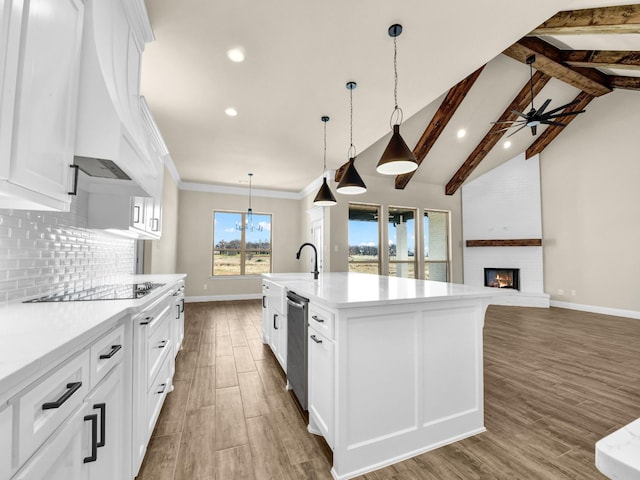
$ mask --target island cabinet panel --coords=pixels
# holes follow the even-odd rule
[[[338,309],[336,315],[334,420],[335,436],[332,440],[334,455],[333,476],[338,479],[348,479],[484,431],[483,405],[482,332],[487,299],[464,300],[428,302],[358,308]],[[310,418],[319,426],[318,416],[310,413]],[[310,370],[310,386],[314,381],[315,371]]]
[[[309,371],[308,384],[308,394],[309,430],[315,433],[320,433],[332,449],[334,445],[335,428],[334,424],[335,414],[335,393],[334,389],[335,375],[335,345],[333,341],[325,336],[310,323],[308,334],[308,367]]]
[[[13,405],[1,407],[0,410],[0,478],[9,478],[11,470],[12,446],[13,418]]]

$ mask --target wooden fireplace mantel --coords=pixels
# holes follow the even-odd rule
[[[488,240],[466,240],[466,247],[502,247],[525,246],[542,246],[542,239],[505,239],[501,240],[497,239],[492,239]]]

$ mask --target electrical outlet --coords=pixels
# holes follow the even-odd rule
[[[208,289],[208,284],[206,283],[204,284],[203,285],[203,289],[206,290]]]
[[[576,296],[576,290],[574,289],[572,289],[570,293],[571,293],[571,296]]]
[[[564,294],[564,290],[562,289],[558,289],[557,291],[557,295],[563,296]]]

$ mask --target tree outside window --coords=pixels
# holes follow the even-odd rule
[[[424,210],[424,250],[425,272],[425,279],[445,282],[448,281],[450,268],[449,247],[449,212],[442,211]]]
[[[354,272],[380,274],[380,260],[379,249],[380,241],[379,212],[380,210],[378,206],[372,205],[350,204],[349,207],[348,237],[349,245],[349,271]]]
[[[271,272],[271,214],[256,214],[248,215],[244,212],[214,211],[212,276],[221,276],[256,275]]]

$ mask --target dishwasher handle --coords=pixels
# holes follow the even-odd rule
[[[303,303],[300,303],[293,301],[289,298],[287,298],[287,304],[292,307],[300,309],[303,309],[307,306]]]

